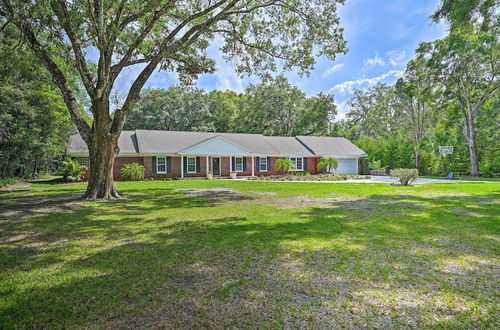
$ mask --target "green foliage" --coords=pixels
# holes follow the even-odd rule
[[[318,163],[317,168],[318,166],[318,171],[322,173],[330,173],[338,168],[338,160],[332,157],[325,157],[327,158],[322,158]]]
[[[290,170],[294,169],[294,164],[292,160],[285,158],[280,158],[275,162],[274,167],[275,170],[284,173],[288,173]]]
[[[373,170],[381,170],[385,169],[385,168],[381,166],[381,160],[376,160],[374,157],[371,162],[370,160],[368,166]]]
[[[62,175],[65,182],[74,182],[81,181],[85,173],[86,167],[78,163],[76,160],[69,158],[68,160],[61,162],[61,165],[59,171],[59,175]]]
[[[150,89],[143,91],[141,99],[130,114],[124,128],[129,130],[138,129],[169,130],[192,131],[210,131],[214,128],[211,122],[211,115],[209,111],[209,99],[204,91],[198,88],[186,89],[179,87],[172,87],[166,90],[160,89]]]
[[[6,177],[4,178],[0,178],[0,188],[3,187],[10,185],[15,184],[22,182],[22,179],[17,177]]]
[[[416,169],[405,169],[399,168],[401,169],[394,169],[390,171],[390,175],[397,178],[399,181],[401,185],[406,186],[411,184],[412,182],[418,178],[418,170]]]
[[[336,115],[336,107],[333,95],[321,93],[312,97],[308,97],[298,88],[290,84],[285,76],[277,76],[249,86],[242,95],[229,91],[214,91],[209,93],[197,88],[171,87],[165,90],[146,90],[142,93],[142,97],[129,116],[125,129],[142,129],[208,131],[248,133],[260,133],[268,135],[283,135],[287,136],[306,135],[325,135],[328,130],[328,124]]]
[[[45,70],[24,45],[19,45],[14,51],[13,49],[19,42],[19,36],[11,26],[7,26],[0,36],[0,178],[13,176],[30,178],[40,173],[55,171],[58,163],[57,159],[64,154],[72,127],[70,117],[62,98]]]
[[[145,167],[137,163],[129,163],[131,164],[126,164],[121,168],[120,173],[123,178],[130,181],[140,181],[144,180],[145,174]]]

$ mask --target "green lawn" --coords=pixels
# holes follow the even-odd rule
[[[127,195],[123,200],[89,203],[75,202],[70,198],[82,192],[84,184],[38,184],[0,191],[0,328],[73,328],[77,327],[122,328],[128,327],[209,328],[235,327],[240,328],[408,327],[495,328],[499,326],[500,248],[500,183],[451,184],[396,187],[383,184],[242,182],[190,180],[157,182],[118,183],[119,189]],[[197,188],[227,188],[205,192]],[[210,198],[199,197],[195,194],[209,194]],[[194,189],[182,192],[177,189]]]

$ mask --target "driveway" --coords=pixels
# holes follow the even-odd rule
[[[435,179],[423,178],[419,178],[412,184],[430,184],[453,183],[482,183],[480,182],[489,183],[500,183],[500,182],[496,181],[483,181],[461,180],[457,180]],[[358,181],[378,183],[396,183],[397,179],[393,177],[387,176],[371,176],[371,180],[351,180],[354,182]]]
[[[389,183],[387,184],[397,183],[397,179],[393,177],[389,176],[371,176],[371,179],[357,179],[334,181],[276,181],[279,182],[294,182],[298,183],[303,182],[328,183],[345,183],[349,182],[356,183]],[[431,184],[454,183],[500,183],[500,181],[483,181],[461,180],[455,180],[437,179],[421,178],[416,179],[412,184]],[[273,182],[268,180],[252,180],[254,181]],[[235,179],[244,181],[249,179],[247,178]]]

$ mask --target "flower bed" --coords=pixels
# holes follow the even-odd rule
[[[279,175],[263,176],[248,178],[251,180],[281,181],[338,181],[358,179],[370,179],[370,176],[351,175],[337,174],[320,174],[316,175],[308,174],[286,174],[284,175]]]

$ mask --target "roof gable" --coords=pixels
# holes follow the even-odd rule
[[[202,142],[189,147],[185,149],[180,151],[179,154],[187,155],[188,154],[218,155],[251,155],[255,153],[219,135],[208,139]]]

